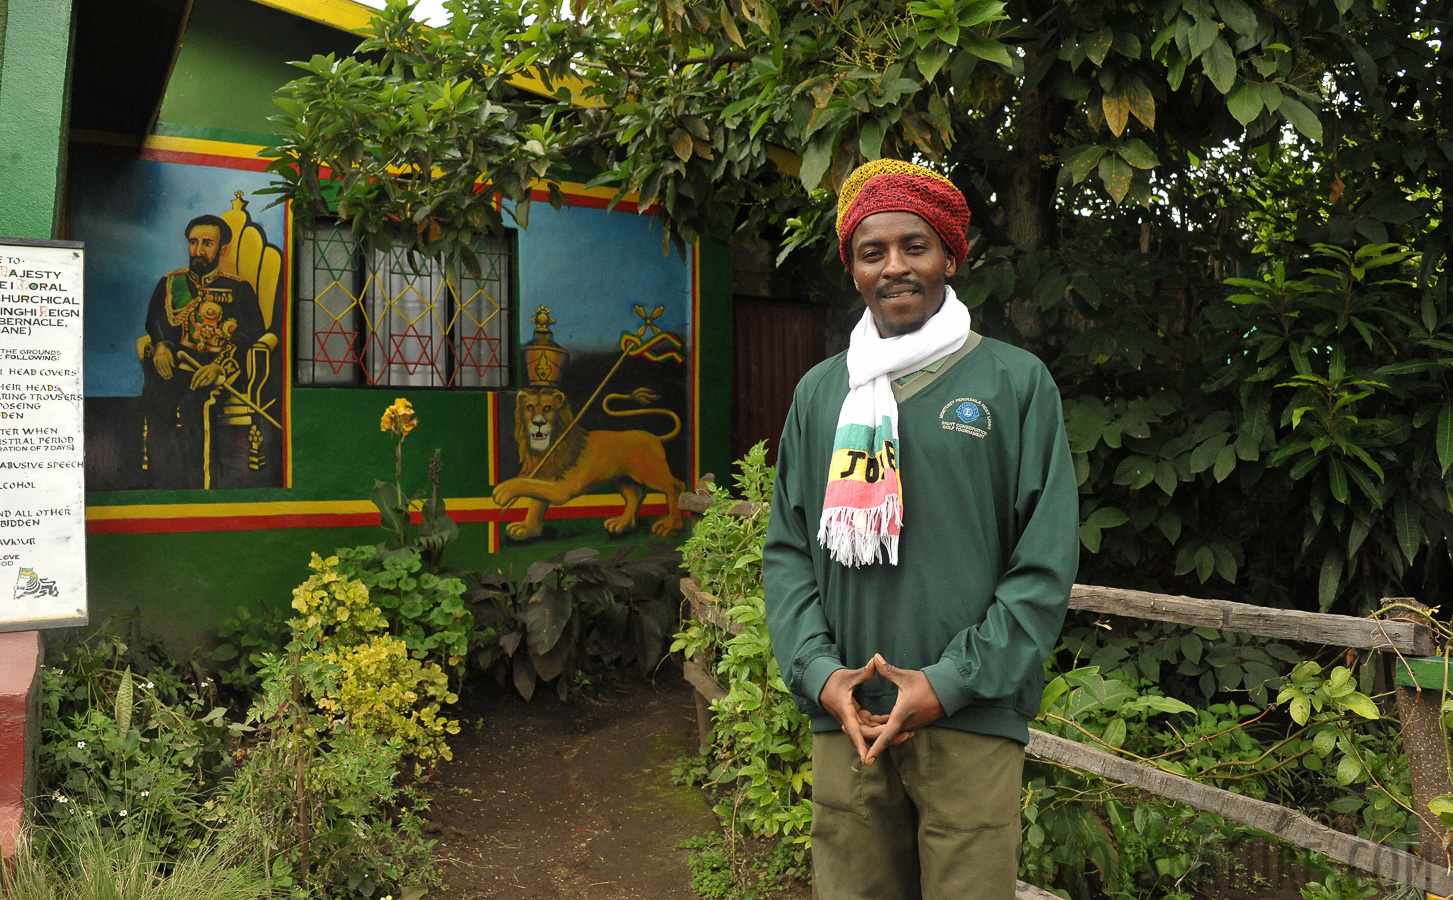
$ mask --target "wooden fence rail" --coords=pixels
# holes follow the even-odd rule
[[[1321,825],[1300,812],[1214,787],[1068,739],[1031,728],[1028,755],[1126,784],[1258,829],[1354,867],[1441,896],[1453,896],[1453,871],[1439,862],[1439,853],[1429,860]],[[1417,656],[1428,656],[1434,651],[1433,632],[1422,622],[1363,618],[1268,608],[1234,602],[1076,584],[1071,591],[1070,608],[1242,633],[1269,638]],[[713,679],[708,661],[699,655],[683,663],[685,677],[697,690],[699,725],[703,738],[710,727],[709,702],[726,697],[726,690]],[[736,634],[739,628],[725,616],[719,602],[690,577],[680,582],[695,618]],[[700,494],[682,494],[681,509],[703,511],[711,505],[710,498]],[[1016,900],[1042,900],[1052,895],[1020,881]],[[751,515],[760,505],[742,501],[728,511],[733,515]],[[1424,844],[1442,837],[1430,835],[1429,816],[1419,816]]]

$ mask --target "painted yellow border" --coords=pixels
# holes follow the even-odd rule
[[[351,0],[253,0],[258,4],[277,9],[314,22],[349,32],[363,31],[379,10]]]
[[[289,501],[187,504],[146,504],[119,506],[87,506],[86,514],[87,521],[143,519],[215,518],[290,515],[337,515],[373,513],[378,509],[369,501]],[[582,495],[556,507],[571,508],[619,505],[624,503],[619,493]],[[462,511],[493,511],[501,508],[488,497],[450,498],[445,499],[447,509]],[[663,493],[647,493],[643,503],[649,504],[666,502]]]

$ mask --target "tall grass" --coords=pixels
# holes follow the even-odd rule
[[[257,865],[251,860],[244,835],[237,834],[187,852],[181,859],[170,860],[141,833],[129,835],[93,827],[80,829],[75,837],[66,837],[54,831],[33,827],[21,835],[13,867],[0,866],[0,880],[6,900],[255,900],[269,895]]]

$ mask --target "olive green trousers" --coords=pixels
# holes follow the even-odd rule
[[[814,733],[812,851],[817,900],[1013,900],[1020,849],[1020,803],[1024,748],[1012,740],[929,726],[867,767],[861,763],[848,737],[840,732]]]

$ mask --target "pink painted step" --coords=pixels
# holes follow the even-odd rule
[[[34,762],[34,750],[39,737],[38,705],[41,646],[39,632],[0,633],[0,855],[7,859],[13,854],[23,815],[24,801],[33,773],[26,771]]]

